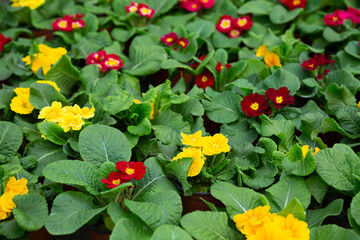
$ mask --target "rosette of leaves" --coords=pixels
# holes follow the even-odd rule
[[[26,232],[30,232],[38,230],[44,226],[48,213],[48,208],[46,200],[39,190],[42,186],[42,184],[38,182],[38,177],[31,173],[38,163],[38,158],[33,155],[23,156],[23,136],[22,129],[13,123],[4,121],[0,121],[0,174],[0,178],[3,183],[7,182],[11,176],[16,176],[17,179],[23,178],[27,179],[27,187],[29,191],[27,194],[15,196],[13,200],[16,206],[13,209],[10,217],[0,222],[0,235],[8,239],[14,239],[22,237]],[[3,195],[5,191],[1,191]]]

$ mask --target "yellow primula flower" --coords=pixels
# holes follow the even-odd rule
[[[20,95],[13,98],[12,99],[10,105],[11,110],[19,114],[30,114],[33,110],[34,108],[29,101],[29,95]]]
[[[95,108],[93,107],[89,108],[87,107],[83,107],[81,110],[81,114],[82,118],[87,119],[94,117],[95,113],[93,112],[95,112]]]
[[[23,95],[28,95],[26,96],[30,95],[30,88],[15,88],[14,91],[18,96]]]
[[[23,178],[22,178],[18,180],[15,177],[11,176],[6,185],[5,192],[12,192],[16,195],[20,195],[27,194],[28,192],[27,183],[27,179]]]
[[[188,145],[192,147],[203,147],[203,141],[202,132],[200,129],[199,131],[191,135],[187,135],[181,132],[181,136],[182,136],[181,142],[185,145]]]
[[[187,157],[192,158],[193,158],[193,161],[189,169],[187,176],[192,177],[196,176],[200,173],[202,168],[204,164],[205,157],[203,155],[201,148],[194,148],[190,147],[188,148],[184,148],[182,152],[181,152],[175,157],[171,160],[173,161]]]
[[[228,144],[228,139],[224,136],[221,134],[216,134],[213,136],[208,136],[203,138],[203,150],[204,154],[210,156],[222,153],[224,152],[225,153],[230,151],[230,147]]]
[[[22,59],[25,63],[26,65],[30,65],[31,63],[31,69],[35,74],[41,67],[43,71],[43,74],[45,74],[50,70],[51,66],[52,65],[56,63],[60,58],[62,56],[66,54],[67,50],[64,48],[60,47],[56,48],[52,48],[45,45],[46,44],[41,44],[40,43],[39,48],[40,53],[36,53],[31,57],[32,56],[27,56]]]
[[[260,206],[254,209],[249,210],[244,213],[235,215],[233,218],[233,220],[236,224],[237,229],[245,235],[254,235],[258,229],[264,225],[266,223],[272,222],[271,221],[271,214],[269,211],[271,206],[267,205],[265,206]]]
[[[305,145],[301,147],[302,152],[304,159],[309,151],[309,146],[307,145]],[[321,150],[317,147],[315,147],[315,151],[314,151],[313,155],[315,155]]]
[[[258,228],[255,234],[247,236],[247,240],[299,240],[297,239],[291,238],[291,233],[287,231],[283,231],[279,225],[273,222],[269,222],[271,223],[264,224],[262,227]]]
[[[68,132],[70,129],[75,130],[80,130],[84,124],[84,122],[81,117],[81,115],[75,115],[71,113],[66,113],[61,119],[58,124],[63,128],[64,132]]]
[[[28,7],[33,10],[37,8],[45,3],[45,0],[12,0],[12,7]]]
[[[296,219],[293,214],[290,214],[285,217],[277,215],[273,218],[273,222],[281,228],[281,233],[289,233],[290,237],[287,239],[294,240],[309,240],[310,238],[310,230],[308,229],[308,225],[306,222]]]
[[[81,116],[82,112],[82,110],[79,105],[75,104],[74,106],[66,106],[63,108],[67,111],[65,111],[66,115],[68,113],[74,114],[72,115],[77,115]]]
[[[265,64],[270,68],[274,66],[277,66],[282,67],[282,65],[280,61],[280,57],[276,54],[271,52],[265,55],[264,60]]]
[[[66,110],[65,108],[62,108],[62,104],[61,102],[53,101],[51,107],[46,107],[42,108],[39,114],[38,119],[43,119],[46,121],[59,122],[63,116],[65,114]]]
[[[1,220],[5,219],[10,216],[10,214],[6,212],[2,211],[1,204],[0,207],[0,220]]]
[[[48,84],[52,86],[59,92],[60,92],[60,89],[55,82],[47,80],[39,80],[35,82],[37,83],[41,83]]]
[[[260,57],[264,56],[269,53],[269,51],[265,45],[261,45],[258,49],[257,47],[256,53],[256,57]]]
[[[8,213],[12,212],[12,209],[16,207],[15,203],[13,201],[13,197],[16,195],[12,192],[6,192],[0,197],[0,201],[1,211],[4,212]]]

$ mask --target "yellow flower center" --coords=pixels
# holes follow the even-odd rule
[[[250,108],[254,110],[258,110],[259,108],[259,104],[256,102],[255,102],[251,104]]]
[[[58,26],[61,28],[66,28],[67,26],[67,21],[63,21],[65,20],[61,21],[58,23]]]
[[[216,149],[220,146],[218,144],[214,144],[213,147],[214,148]]]
[[[239,24],[237,25],[241,27],[247,24],[247,20],[245,19],[239,19],[237,23]]]
[[[312,67],[315,65],[311,64],[309,66],[310,68],[314,68]]]
[[[129,175],[133,174],[135,171],[135,169],[130,168],[126,168],[125,172]]]
[[[180,40],[179,45],[182,45],[180,46],[185,47],[185,42],[181,41]]]
[[[192,4],[192,8],[195,9],[197,8],[197,4]]]
[[[301,2],[301,0],[294,0],[293,3],[295,6],[299,5]]]
[[[116,179],[118,180],[114,180],[113,179],[112,184],[117,185],[119,185],[121,181],[119,180],[121,179]]]
[[[205,76],[203,76],[201,79],[202,82],[205,82],[209,79]]]
[[[281,104],[283,101],[283,97],[281,96],[277,96],[276,98],[276,102],[279,104]]]
[[[140,10],[143,15],[150,15],[151,11],[149,8],[141,8]]]
[[[112,58],[110,58],[104,63],[108,66],[117,66],[119,63],[119,61]]]
[[[332,19],[334,20],[332,21],[337,21],[338,19],[339,18],[334,16]]]
[[[203,3],[208,3],[208,0],[202,0]]]
[[[135,12],[139,9],[135,6],[131,6],[129,9],[130,12]]]
[[[230,20],[223,20],[220,25],[222,28],[229,28],[231,23]]]
[[[73,22],[72,25],[73,30],[74,29],[82,27],[81,26],[78,22]]]
[[[166,41],[167,42],[169,43],[173,41],[173,38],[167,38]]]
[[[233,36],[238,36],[238,31],[236,30],[231,30],[230,34]]]

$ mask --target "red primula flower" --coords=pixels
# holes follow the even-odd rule
[[[123,183],[128,182],[129,181],[122,178],[122,173],[120,172],[110,172],[108,178],[104,179],[101,180],[102,183],[107,184],[106,187],[109,188],[114,188],[118,186]]]
[[[240,30],[249,30],[253,25],[253,21],[252,21],[250,16],[243,16],[245,17],[241,17],[233,19],[233,22],[234,26]]]
[[[350,17],[349,17],[353,23],[355,23],[360,24],[360,10],[354,8],[348,7],[347,11],[350,13]]]
[[[241,36],[241,30],[239,30],[235,28],[231,30],[228,34],[229,37],[232,38],[236,38]]]
[[[100,64],[102,62],[106,55],[106,51],[104,50],[100,50],[102,51],[91,53],[88,57],[87,55],[86,62],[88,64]]]
[[[244,113],[249,117],[258,116],[262,115],[264,113],[268,115],[271,113],[271,108],[270,108],[266,99],[265,96],[254,93],[256,94],[251,93],[251,94],[243,98],[242,102],[241,103],[241,108]]]
[[[123,67],[123,61],[115,54],[107,54],[104,58],[102,62],[101,63],[101,70],[106,73],[107,72],[111,69],[118,70]]]
[[[223,33],[227,33],[231,31],[233,27],[233,20],[232,16],[224,15],[219,19],[219,20],[217,24],[216,25],[216,29],[221,32]]]
[[[229,64],[226,64],[222,65],[221,62],[218,62],[217,66],[216,67],[217,71],[220,72],[221,72],[222,68],[225,67],[228,69],[229,69],[233,66]]]
[[[149,6],[145,4],[141,4],[143,3],[139,4],[138,9],[139,15],[150,19],[153,15],[155,12],[155,10],[151,8],[149,8]]]
[[[292,10],[296,8],[305,8],[306,6],[307,0],[282,0],[282,3],[290,10]]]
[[[199,11],[202,7],[202,5],[198,2],[195,0],[182,0],[177,3],[179,3],[179,7],[191,12],[195,12]]]
[[[127,14],[128,13],[134,12],[138,12],[138,10],[139,4],[134,2],[132,2],[131,1],[130,6],[125,6]]]
[[[2,34],[0,32],[0,53],[3,49],[3,46],[11,41],[11,38],[10,37],[6,37]]]
[[[212,8],[215,3],[215,0],[198,0],[198,1],[202,6],[203,8],[207,9]]]
[[[163,43],[169,46],[173,45],[177,40],[178,38],[177,34],[174,32],[170,32],[172,33],[166,34],[161,38],[160,38]]]
[[[206,70],[205,72],[197,76],[195,80],[195,84],[200,88],[205,89],[206,87],[210,87],[214,85],[214,78],[210,71]]]
[[[301,70],[305,70],[305,69],[309,71],[315,70],[318,66],[318,65],[314,59],[312,58],[311,58],[307,61],[302,61],[304,62],[300,65],[304,68]]]
[[[85,27],[85,23],[84,20],[80,19],[84,17],[84,14],[76,14],[74,15],[65,15],[63,18],[59,19],[59,18],[55,20],[55,21],[52,25],[53,30],[55,31],[57,30],[70,32],[78,28],[83,28]]]
[[[146,171],[146,167],[143,162],[135,162],[133,161],[129,162],[123,161],[121,161],[116,163],[116,168],[121,172],[122,178],[122,179],[129,180],[133,179],[137,180],[142,179]]]
[[[344,16],[343,11],[338,9],[334,13],[330,14],[326,14],[324,18],[323,19],[324,23],[329,26],[335,26],[342,25],[344,20],[346,16]]]
[[[288,94],[291,92],[285,87],[282,87],[277,90],[273,89],[275,88],[270,88],[265,92],[265,96],[272,101],[274,106],[277,108],[281,108],[286,106],[290,104],[294,104],[294,97]]]
[[[176,40],[176,43],[185,49],[186,48],[187,48],[189,42],[188,41],[186,38],[182,37],[182,38]]]

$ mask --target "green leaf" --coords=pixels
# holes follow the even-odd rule
[[[233,230],[228,226],[228,217],[226,213],[222,212],[196,211],[185,215],[181,220],[181,224],[184,229],[192,235],[195,239],[200,240],[218,240],[220,239],[225,240],[236,239],[240,239],[240,233],[237,237],[233,238],[235,234]]]
[[[46,217],[48,216],[48,208],[46,200],[41,195],[34,193],[30,193],[22,195],[16,195],[13,199],[16,206],[13,210],[14,217],[17,222],[24,230],[31,231],[35,231],[39,229],[44,226]]]
[[[191,72],[193,72],[193,69],[187,65],[184,64],[174,59],[167,59],[161,63],[161,68],[164,69],[173,69],[182,68],[187,70]]]
[[[178,225],[180,221],[182,212],[182,205],[180,196],[174,191],[164,191],[150,192],[144,195],[141,202],[138,202],[129,200],[125,200],[125,203],[129,210],[135,214],[141,219],[153,230],[154,230],[162,225],[167,224],[174,225]]]
[[[251,129],[250,125],[246,119],[239,119],[238,121],[228,124],[223,124],[221,127],[221,131],[219,131],[229,139],[229,145],[232,146],[245,144],[246,142],[250,142],[250,143],[254,142],[257,138],[258,134],[255,129]]]
[[[48,84],[38,83],[33,83],[30,88],[30,96],[29,100],[32,105],[37,109],[41,109],[44,107],[53,105],[52,104],[52,102],[56,101],[61,102],[63,106],[65,106],[69,104],[65,97],[52,86]]]
[[[103,162],[110,162],[129,161],[131,156],[131,150],[130,145],[127,139],[123,133],[117,129],[112,127],[100,125],[93,125],[86,128],[80,133],[79,140],[79,146],[80,154],[84,161],[92,164],[99,167]]]
[[[37,165],[36,166],[32,171],[32,173],[38,176],[42,176],[42,171],[44,167],[51,163],[56,161],[61,160],[67,159],[67,155],[63,152],[63,148],[50,142],[46,141],[38,141],[33,144],[29,145],[27,153],[27,155],[32,155],[36,157],[38,161]]]
[[[21,128],[16,125],[15,124],[10,122],[0,121],[0,155],[2,155],[6,157],[7,158],[13,157],[20,147],[23,141],[23,137]]]
[[[132,125],[127,127],[128,132],[134,135],[138,136],[142,136],[149,135],[151,132],[151,123],[149,119],[148,118],[144,118],[138,125]]]
[[[327,105],[329,109],[334,114],[337,110],[342,108],[346,106],[353,106],[356,104],[356,100],[354,96],[348,89],[346,86],[342,85],[340,87],[336,84],[332,84],[328,85],[324,93],[325,97],[327,101]]]
[[[192,32],[197,32],[201,38],[209,38],[214,31],[215,31],[215,27],[213,23],[209,21],[205,20],[199,19],[190,23],[186,26],[189,31]]]
[[[162,225],[155,230],[151,238],[151,240],[192,240],[192,237],[185,231],[181,228],[177,226],[171,225]]]
[[[268,193],[269,198],[273,200],[277,205],[271,207],[277,207],[271,211],[276,211],[276,209],[280,210],[285,208],[289,204],[293,198],[297,198],[302,205],[305,210],[309,206],[311,198],[311,194],[305,183],[304,179],[300,177],[290,176],[286,176],[281,178],[279,182],[273,185],[265,191]]]
[[[310,232],[310,239],[313,240],[327,240],[331,239],[342,240],[359,240],[360,238],[355,232],[350,229],[345,229],[340,227],[336,225],[323,225],[325,226],[316,227],[312,228]]]
[[[290,91],[290,95],[295,95],[296,91],[300,89],[300,85],[301,85],[298,77],[292,73],[282,68],[275,73],[265,79],[264,84],[269,88],[279,89],[279,88],[283,87],[287,87]]]
[[[271,11],[271,10],[274,5],[274,3],[262,0],[255,0],[247,2],[246,2],[238,9],[238,13],[242,15],[248,14],[250,13],[256,15],[268,15]]]
[[[240,106],[241,98],[233,93],[228,91],[226,91],[221,93],[213,99],[211,100],[213,101],[202,100],[202,102],[206,111],[207,115],[209,118],[211,120],[218,123],[230,123],[235,121],[239,118],[240,114],[240,110],[241,108]]]
[[[14,93],[13,89],[0,89],[0,109],[3,109],[9,106],[14,95]],[[1,68],[0,71],[1,73]]]
[[[111,36],[116,40],[120,42],[125,42],[129,40],[134,34],[135,33],[135,29],[127,30],[119,28],[114,28],[111,32]]]
[[[214,33],[212,36],[212,42],[215,48],[234,48],[240,45],[242,39],[241,37],[233,38],[229,38],[227,34],[222,33],[218,31],[214,31]]]
[[[226,209],[231,219],[237,214],[243,213],[249,210],[249,209],[253,209],[257,207],[262,205],[260,199],[261,194],[258,193],[251,189],[247,188],[243,188],[237,187],[231,183],[223,182],[217,182],[212,185],[210,190],[212,195],[216,198],[220,200],[226,207]]]
[[[137,180],[136,185],[136,187],[132,196],[131,200],[135,200],[142,199],[146,193],[151,192],[153,192],[171,190],[177,191],[173,184],[172,184],[164,173],[160,165],[155,158],[148,158],[144,163],[146,167],[146,172],[143,178],[139,180]]]
[[[303,10],[302,8],[297,8],[291,11],[288,11],[283,5],[279,4],[278,4],[273,8],[271,9],[270,14],[269,16],[272,23],[277,24],[283,24],[288,22],[296,18]]]
[[[352,41],[348,43],[345,48],[345,52],[354,57],[360,59],[360,53],[359,42],[357,41]]]
[[[72,65],[70,60],[68,56],[64,55],[59,60],[47,73],[45,77],[48,80],[54,81],[58,86],[63,94],[70,94],[75,84],[79,83],[80,81],[80,72]]]
[[[257,75],[262,79],[264,79],[270,75],[269,70],[269,69],[262,61],[255,59],[249,59],[248,58],[247,63],[245,70],[240,74],[239,78],[247,78],[251,76],[256,74]]]
[[[138,220],[126,218],[123,218],[118,221],[117,221],[113,230],[110,236],[110,240],[125,240],[134,239],[149,240],[151,237],[151,230],[148,229],[145,224]]]
[[[93,204],[93,198],[90,196],[88,196],[81,192],[77,192],[67,191],[57,196],[54,201],[51,209],[51,213],[46,220],[45,226],[49,233],[53,235],[59,235],[70,234],[76,231],[90,220],[95,216],[102,212],[106,207],[99,208]]]
[[[343,69],[339,70],[330,72],[327,77],[327,85],[334,83],[338,84],[339,86],[344,85],[349,89],[352,94],[355,94],[360,87],[360,83],[358,79],[354,77],[354,75],[348,71]]]
[[[321,209],[311,210],[307,210],[306,213],[307,218],[306,221],[308,223],[308,227],[310,228],[320,226],[326,217],[331,216],[337,216],[342,212],[344,200],[342,199],[337,199],[333,201],[326,207]]]
[[[117,200],[120,195],[121,197],[122,192],[127,189],[130,188],[134,187],[134,185],[130,182],[125,182],[114,188],[106,190],[106,191],[101,192],[101,198],[107,202],[108,203],[109,203],[113,202]],[[107,178],[108,176],[104,177]]]
[[[41,134],[43,134],[46,138],[46,140],[48,140],[58,145],[64,145],[66,142],[68,138],[68,136],[58,124],[54,122],[41,122],[37,124],[37,126]]]
[[[360,193],[358,193],[352,200],[350,207],[350,211],[352,216],[355,220],[358,225],[360,222]]]
[[[17,239],[23,236],[25,232],[18,224],[15,219],[11,219],[13,220],[9,220],[0,222],[0,234],[4,236],[7,239]]]
[[[312,195],[316,200],[317,202],[321,204],[326,194],[329,187],[329,185],[324,182],[319,175],[315,174],[312,174],[310,178],[306,179],[306,184]]]
[[[290,214],[293,214],[296,218],[300,220],[305,221],[306,217],[305,215],[305,211],[298,199],[294,198],[290,201],[290,202],[281,212],[277,213],[278,215],[286,217],[287,216]]]
[[[187,197],[187,193],[190,189],[192,185],[188,183],[187,177],[189,169],[194,159],[190,158],[183,158],[175,161],[171,161],[170,163],[166,165],[166,170],[169,175],[174,175],[179,182],[181,183],[184,193]]]
[[[181,137],[180,133],[182,132],[186,134],[190,134],[190,127],[188,123],[184,121],[181,115],[169,110],[165,111],[160,111],[158,118],[154,121],[152,127],[154,131],[155,136],[163,143],[166,144],[181,145]]]
[[[317,166],[316,170],[320,177],[328,184],[341,191],[352,191],[354,188],[354,184],[355,180],[354,175],[360,175],[360,170],[359,166],[360,162],[359,158],[350,147],[344,144],[335,144],[333,148],[324,149],[319,151],[316,155],[317,161]]]
[[[331,43],[335,42],[339,42],[343,41],[348,38],[352,35],[352,32],[350,31],[344,31],[340,33],[336,32],[333,28],[329,27],[326,27],[323,32],[323,34],[322,34],[326,41]]]
[[[117,84],[118,78],[116,71],[112,71],[108,72],[105,76],[101,77],[98,68],[96,64],[90,64],[92,65],[85,66],[82,70],[80,77],[80,78],[82,82],[85,87],[87,93],[91,93],[96,95],[97,96],[107,96],[110,88],[113,84]]]
[[[106,188],[101,181],[101,178],[99,174],[99,170],[89,163],[76,160],[61,160],[50,164],[45,167],[43,171],[44,176],[50,180],[56,182],[64,184],[84,186],[87,190],[93,194],[97,194]]]
[[[154,17],[156,17],[167,12],[173,8],[176,5],[177,1],[175,0],[169,0],[165,1],[159,0],[148,0],[144,2],[146,2],[148,3],[150,7],[151,7],[155,10]]]
[[[241,175],[243,182],[248,186],[254,189],[258,189],[265,188],[271,185],[275,180],[275,176],[277,175],[278,171],[277,167],[276,166],[273,162],[269,161],[262,161],[260,167],[256,169],[254,169],[250,168],[250,174],[246,175],[243,171]]]
[[[124,90],[116,90],[114,94],[111,96],[106,97],[103,101],[103,106],[104,110],[114,115],[126,110],[134,103],[132,94],[131,94]]]

